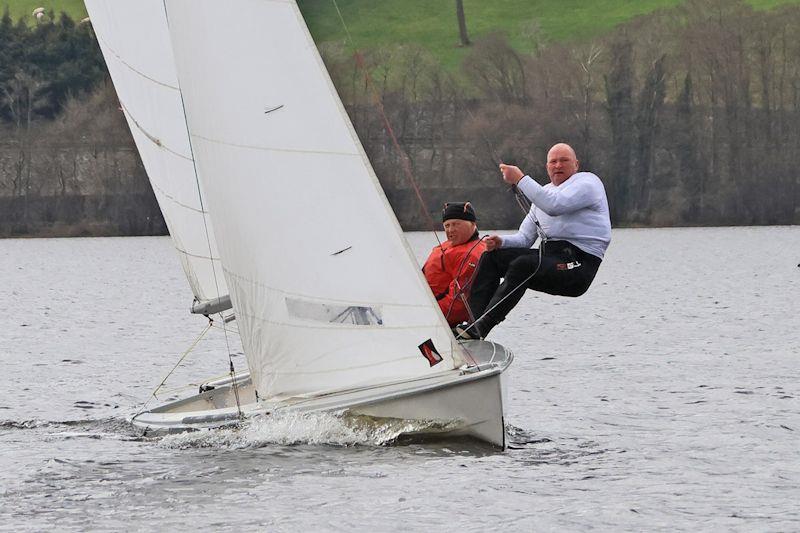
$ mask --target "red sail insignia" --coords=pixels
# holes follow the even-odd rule
[[[428,361],[431,367],[441,362],[443,359],[442,357],[436,349],[431,339],[428,339],[423,343],[418,346],[422,354]]]

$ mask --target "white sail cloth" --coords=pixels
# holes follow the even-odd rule
[[[166,0],[168,22],[194,155],[216,230],[223,265],[254,384],[262,399],[307,394],[414,378],[452,369],[462,363],[461,353],[414,259],[331,82],[295,2],[268,0]],[[432,366],[420,347],[428,339],[443,361]]]
[[[110,1],[106,0],[85,0],[86,6],[126,118],[192,291],[198,301],[203,302],[227,295],[227,289],[218,256],[214,235],[202,198],[191,152],[181,96],[178,86],[163,0]]]

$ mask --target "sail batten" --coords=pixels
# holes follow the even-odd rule
[[[183,96],[192,150],[218,240],[220,254],[252,378],[261,398],[290,396],[412,379],[448,371],[461,364],[462,355],[413,257],[327,73],[295,2],[184,0],[165,0],[178,80]],[[430,346],[439,354],[439,360],[425,355]]]

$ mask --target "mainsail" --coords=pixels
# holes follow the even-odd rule
[[[327,73],[294,0],[165,0],[169,30],[195,159],[215,227],[223,265],[253,381],[261,398],[280,398],[411,379],[450,370],[462,363],[461,353],[413,257]]]
[[[164,3],[160,0],[113,1],[103,0],[86,0],[86,6],[129,126],[194,296],[201,305],[227,296],[227,289],[218,256],[217,246],[194,166],[166,21]]]

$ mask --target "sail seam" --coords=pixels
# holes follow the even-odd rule
[[[351,370],[359,368],[373,367],[396,363],[402,361],[419,361],[419,354],[414,351],[415,355],[409,354],[409,349],[403,349],[402,354],[398,353],[391,355],[391,359],[387,359],[379,362],[370,362],[362,364],[357,364],[344,368],[344,370]],[[332,356],[336,357],[338,352],[330,350],[322,353],[317,356],[312,358],[306,359],[306,363],[317,365],[322,361]],[[296,373],[301,374],[329,373],[339,371],[337,370],[327,369],[317,371],[309,370],[305,371],[297,369]],[[272,373],[277,374],[290,374],[295,373],[295,370],[276,370]],[[444,356],[453,355],[449,352],[443,351],[440,353]]]
[[[177,152],[169,148],[165,145],[157,138],[151,134],[138,122],[125,104],[120,99],[120,105],[123,111],[129,119],[144,136],[155,145],[163,150],[189,162],[194,162],[191,158]],[[207,211],[186,204],[178,200],[172,195],[159,186],[152,180],[150,180],[151,186],[159,191],[163,196],[180,206],[195,212],[205,215]]]
[[[427,305],[421,304],[395,303],[349,300],[344,300],[329,298],[321,298],[316,296],[295,292],[285,290],[270,286],[247,278],[241,275],[234,273],[223,265],[223,270],[227,276],[234,278],[240,281],[249,283],[257,287],[287,295],[299,297],[307,299],[311,301],[327,303],[334,303],[354,305],[401,307],[430,309]]]
[[[263,146],[250,145],[227,142],[207,137],[197,134],[192,134],[193,137],[215,144],[240,148],[267,151],[293,153],[309,154],[332,155],[356,157],[361,157],[359,153],[336,151],[314,150],[310,150],[287,148],[279,148]]]
[[[173,196],[165,191],[164,189],[157,185],[151,180],[151,186],[166,198],[172,201],[173,203],[193,212],[203,215],[207,214],[207,212],[201,209],[196,208],[183,203],[178,200]]]
[[[143,78],[163,87],[174,90],[179,90],[179,88],[158,80],[147,75],[135,68],[124,60],[122,58],[116,51],[115,49],[108,44],[108,42],[103,39],[95,32],[98,41],[102,42],[108,51],[112,53],[119,63],[123,65],[130,70]]]
[[[419,331],[426,328],[436,328],[439,324],[422,324],[409,326],[405,325],[401,326],[373,325],[358,325],[342,323],[332,323],[329,325],[318,323],[298,323],[296,324],[271,320],[240,312],[238,314],[240,318],[250,318],[266,324],[278,326],[307,329],[332,330],[340,330],[347,329],[361,331],[365,331],[370,330],[374,331],[389,330],[395,331],[404,330],[410,330]]]

